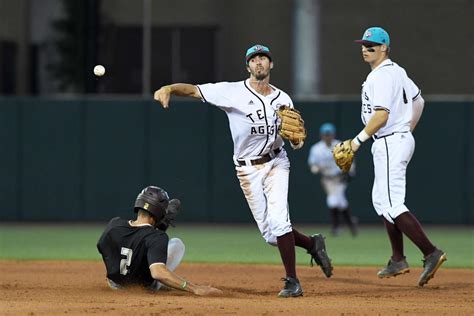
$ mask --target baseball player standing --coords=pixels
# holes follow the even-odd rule
[[[208,286],[200,286],[185,280],[173,272],[182,260],[185,250],[183,242],[177,238],[169,240],[166,230],[173,220],[178,210],[180,204],[178,199],[169,200],[168,193],[159,187],[148,186],[139,193],[135,202],[134,210],[137,214],[136,220],[127,220],[116,217],[110,221],[97,243],[97,247],[102,256],[107,272],[107,284],[113,289],[120,289],[132,285],[139,285],[147,287],[153,290],[159,290],[163,284],[171,288],[191,292],[197,295],[205,295],[220,294],[221,290]]]
[[[332,123],[323,123],[320,128],[320,134],[321,140],[311,147],[308,159],[308,164],[313,174],[321,173],[321,184],[327,196],[326,203],[331,215],[332,227],[331,231],[333,236],[338,236],[340,232],[339,218],[341,214],[350,229],[353,236],[357,236],[357,219],[351,215],[349,204],[345,193],[348,185],[349,177],[355,176],[355,163],[352,164],[351,169],[348,173],[342,172],[333,159],[332,151],[335,145],[341,142],[337,139],[335,139],[336,129]]]
[[[248,79],[237,82],[224,82],[195,85],[179,83],[165,86],[155,92],[154,99],[161,103],[164,108],[168,107],[170,96],[175,95],[193,97],[216,106],[227,114],[234,145],[233,161],[239,182],[254,218],[263,237],[267,243],[278,247],[286,272],[285,285],[278,295],[282,297],[294,297],[302,295],[303,291],[296,274],[295,253],[295,245],[304,248],[321,267],[327,277],[332,276],[332,267],[325,249],[324,237],[319,234],[307,236],[294,229],[290,221],[288,205],[288,188],[290,163],[284,148],[284,142],[278,133],[280,122],[276,113],[280,106],[287,105],[293,108],[292,100],[285,92],[270,84],[270,72],[274,65],[270,51],[266,46],[256,45],[248,49],[245,56],[246,68],[250,75]],[[293,148],[299,149],[304,143],[290,143]]]
[[[372,150],[375,177],[372,194],[373,205],[378,215],[382,215],[392,248],[392,255],[386,267],[377,273],[380,278],[386,278],[409,272],[409,267],[404,255],[403,238],[403,233],[420,249],[424,256],[424,269],[418,281],[418,286],[423,286],[432,278],[443,262],[447,260],[446,253],[434,246],[426,235],[418,220],[405,205],[406,170],[414,152],[415,142],[412,134],[421,116],[424,104],[421,92],[417,86],[408,76],[404,69],[389,59],[390,45],[390,39],[388,33],[380,27],[371,27],[365,31],[361,39],[355,42],[362,44],[362,58],[370,65],[371,70],[362,86],[362,100],[361,117],[365,127],[354,139],[346,141],[335,147],[334,154],[337,158],[336,149],[346,147],[353,152],[357,151],[361,144],[370,138],[374,139]]]

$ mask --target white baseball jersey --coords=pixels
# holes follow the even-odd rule
[[[248,80],[237,82],[225,82],[197,85],[204,101],[215,105],[226,112],[234,144],[234,161],[239,182],[253,216],[263,237],[267,243],[276,246],[278,237],[286,234],[292,231],[288,206],[288,188],[290,163],[284,148],[272,159],[266,163],[255,165],[248,164],[244,165],[237,164],[237,159],[246,161],[257,159],[273,150],[283,147],[283,140],[278,134],[278,124],[281,124],[275,111],[282,105],[294,106],[291,100],[286,93],[273,86],[273,92],[265,97],[254,90]]]
[[[311,147],[308,159],[308,165],[311,166],[316,165],[319,169],[322,175],[328,177],[333,177],[338,175],[342,173],[340,169],[336,164],[332,152],[333,148],[340,142],[340,140],[334,139],[331,144],[329,148],[323,140],[318,142]]]
[[[375,135],[377,137],[382,137],[397,132],[405,132],[410,131],[410,124],[412,117],[412,103],[421,93],[419,89],[409,77],[404,69],[389,59],[387,59],[370,72],[362,86],[362,95],[361,93],[362,102],[361,117],[364,124],[366,125],[374,113],[378,109],[384,109],[390,114],[386,125],[379,129]]]
[[[293,103],[290,97],[286,93],[271,85],[273,91],[270,95],[264,96],[258,93],[250,86],[249,79],[244,81],[234,82],[222,82],[197,85],[205,102],[211,103],[226,112],[228,119],[234,145],[234,159],[253,159],[258,158],[284,145],[283,141],[277,132],[279,121],[275,111],[282,105],[288,105],[293,108]]]

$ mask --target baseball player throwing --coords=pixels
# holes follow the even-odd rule
[[[321,184],[327,196],[326,202],[327,206],[331,213],[332,229],[332,236],[338,236],[340,233],[339,216],[341,215],[349,227],[353,236],[357,236],[357,219],[352,217],[348,201],[345,194],[348,183],[348,177],[355,175],[355,164],[353,163],[348,173],[342,172],[333,159],[332,151],[335,145],[341,142],[337,139],[335,139],[336,129],[332,123],[323,123],[320,128],[320,134],[321,140],[311,147],[308,159],[308,164],[313,174],[321,173]]]
[[[173,272],[182,260],[185,250],[183,242],[177,238],[169,239],[166,230],[173,220],[178,211],[180,204],[178,199],[169,200],[168,193],[159,187],[149,186],[142,190],[136,198],[134,210],[137,214],[136,220],[127,220],[116,217],[111,220],[97,243],[97,247],[102,256],[107,272],[107,284],[113,289],[120,289],[132,285],[141,285],[154,290],[159,290],[163,284],[168,287],[193,293],[197,295],[205,295],[220,294],[221,290],[208,286],[200,286],[185,280]]]
[[[365,31],[361,39],[355,42],[362,44],[362,58],[371,66],[371,71],[362,86],[362,100],[361,117],[365,127],[354,139],[345,141],[334,148],[334,156],[339,166],[344,169],[348,168],[354,152],[358,150],[362,143],[372,137],[374,141],[372,147],[375,177],[372,194],[373,205],[378,215],[382,215],[392,248],[392,255],[386,267],[377,273],[380,278],[386,278],[409,272],[409,267],[404,255],[403,238],[403,233],[420,249],[424,256],[424,269],[418,281],[418,286],[423,286],[431,279],[442,264],[447,258],[446,253],[434,246],[426,235],[417,219],[405,205],[405,194],[406,170],[414,152],[415,142],[412,134],[421,116],[424,105],[420,90],[408,76],[404,69],[389,59],[390,41],[388,33],[380,27],[371,27]],[[345,155],[349,157],[346,162]]]
[[[288,188],[290,163],[284,148],[284,142],[279,134],[282,124],[277,114],[280,107],[284,105],[293,108],[292,100],[285,92],[270,84],[270,72],[274,65],[270,51],[266,46],[256,45],[247,50],[245,57],[246,68],[250,75],[248,79],[237,82],[224,82],[195,85],[178,83],[162,87],[154,93],[154,99],[161,103],[164,108],[168,108],[170,96],[175,95],[193,97],[214,105],[224,111],[227,115],[234,145],[233,161],[240,184],[254,218],[263,237],[267,243],[278,247],[286,272],[284,288],[278,293],[279,297],[294,297],[302,295],[303,291],[296,274],[295,259],[295,245],[305,248],[322,269],[326,276],[331,277],[332,267],[325,249],[324,237],[319,234],[307,236],[294,229],[290,221],[288,206]],[[303,141],[290,143],[293,148],[301,148]]]

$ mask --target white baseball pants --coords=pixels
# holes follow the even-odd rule
[[[288,193],[289,173],[290,163],[285,150],[282,150],[275,158],[268,162],[260,165],[248,166],[236,166],[237,175],[240,185],[248,203],[250,209],[261,233],[266,242],[275,246],[277,245],[277,237],[284,235],[292,231],[292,226],[290,220],[288,205]]]
[[[411,132],[396,134],[375,140],[372,146],[372,152],[374,164],[374,172],[375,176],[372,194],[373,205],[379,216],[383,216],[389,223],[394,223],[394,219],[402,213],[409,211],[405,205],[406,179],[406,171],[415,149],[415,141]]]
[[[327,196],[326,201],[328,208],[333,209],[331,208],[346,209],[348,206],[348,201],[345,195],[345,192],[347,187],[347,183],[343,181],[338,177],[332,177],[330,178],[326,177],[322,177],[321,183]]]

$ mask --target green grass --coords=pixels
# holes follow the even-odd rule
[[[0,259],[9,259],[32,260],[36,259],[55,260],[101,260],[95,247],[104,225],[4,225],[0,226]],[[206,224],[208,225],[182,225],[169,231],[170,237],[180,237],[186,245],[185,262],[269,263],[279,265],[280,259],[278,251],[264,242],[255,225],[246,226],[218,225]],[[358,238],[352,238],[347,231],[339,237],[330,237],[328,227],[305,226],[300,229],[306,233],[320,232],[326,235],[327,250],[335,265],[378,266],[385,264],[390,255],[390,246],[383,226],[362,227]],[[473,227],[429,227],[425,230],[433,242],[448,253],[447,267],[474,268],[474,231]],[[405,239],[406,256],[411,266],[421,266],[422,254],[409,240]],[[305,265],[309,263],[309,256],[301,249],[297,249],[297,262]]]

